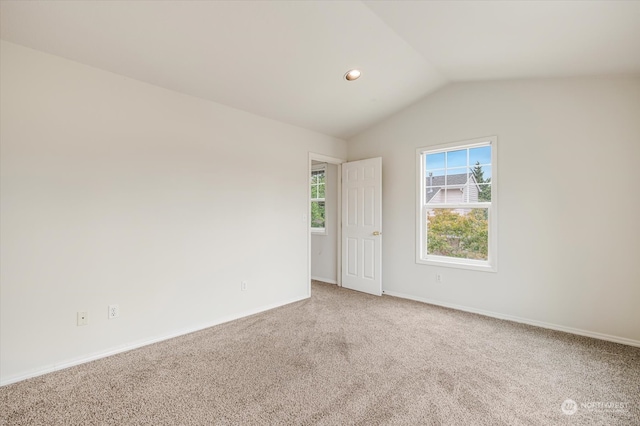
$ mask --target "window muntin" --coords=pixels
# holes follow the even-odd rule
[[[326,164],[322,164],[320,165],[314,165],[312,168],[310,186],[311,184],[311,214],[310,221],[311,231],[315,233],[324,233],[326,230],[326,202],[325,198],[326,184]]]
[[[495,185],[496,137],[491,137],[464,142],[417,149],[418,173],[418,239],[416,259],[418,263],[436,264],[471,269],[496,270],[496,222],[495,203],[496,189]]]

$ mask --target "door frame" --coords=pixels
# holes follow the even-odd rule
[[[309,177],[311,176],[313,160],[337,165],[337,207],[338,224],[335,224],[337,236],[336,258],[336,280],[338,287],[342,286],[342,225],[342,169],[341,165],[348,161],[345,159],[325,155],[309,151],[308,156],[307,185],[307,270],[308,296],[311,297],[311,227],[309,222],[311,215],[311,186],[309,183]]]

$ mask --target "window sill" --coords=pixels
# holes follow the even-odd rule
[[[312,228],[311,230],[311,234],[313,235],[324,236],[328,235],[326,228]]]
[[[434,266],[460,269],[471,270],[486,272],[497,272],[497,267],[487,262],[483,262],[473,263],[446,259],[444,258],[442,259],[438,258],[436,259],[432,258],[424,259],[420,258],[415,260],[417,264],[420,264]]]

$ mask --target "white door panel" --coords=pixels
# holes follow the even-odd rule
[[[343,178],[342,187],[343,200],[342,205],[342,242],[343,264],[342,283],[343,287],[377,295],[382,295],[381,276],[382,207],[381,169],[381,157],[342,164],[342,174]]]

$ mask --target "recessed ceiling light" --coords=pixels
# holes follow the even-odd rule
[[[361,76],[361,72],[360,71],[356,69],[351,69],[353,70],[349,70],[344,76],[344,78],[348,81],[353,81],[357,79]]]

